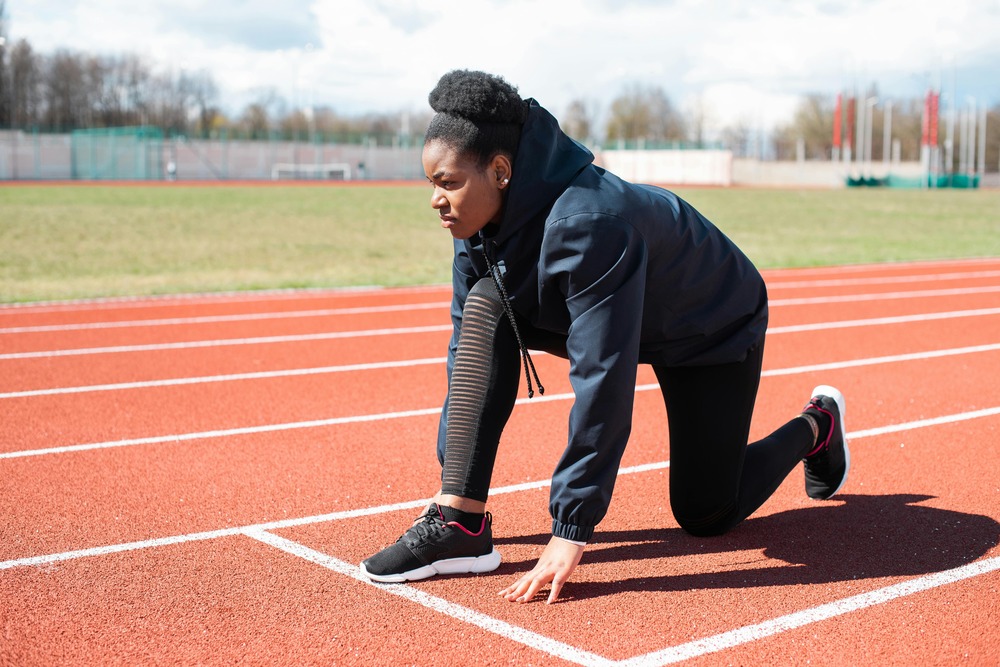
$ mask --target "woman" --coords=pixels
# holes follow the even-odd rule
[[[849,465],[842,394],[832,387],[818,386],[804,411],[762,441],[746,444],[759,382],[768,309],[763,279],[745,255],[720,231],[682,199],[664,189],[628,183],[593,164],[593,154],[561,132],[556,120],[532,99],[523,100],[504,79],[480,72],[454,71],[443,76],[428,98],[435,113],[427,131],[421,162],[433,189],[431,204],[455,240],[452,315],[454,329],[448,356],[449,389],[439,428],[438,456],[442,466],[442,487],[429,508],[397,542],[360,564],[363,574],[377,581],[408,581],[443,573],[487,572],[499,566],[485,504],[500,435],[513,409],[523,365],[529,396],[543,390],[526,349],[540,349],[568,358],[575,400],[569,418],[568,444],[553,476],[551,490],[552,537],[534,568],[499,593],[508,600],[526,602],[550,583],[549,603],[556,601],[609,505],[619,464],[630,433],[637,365],[652,364],[662,391],[670,424],[670,505],[680,527],[696,536],[723,534],[756,510],[803,458],[808,496],[826,500],[845,483]]]

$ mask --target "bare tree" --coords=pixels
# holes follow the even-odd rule
[[[218,94],[218,89],[212,76],[205,69],[191,75],[189,80],[190,84],[191,101],[197,111],[197,124],[196,131],[198,135],[204,138],[209,137],[222,113],[216,105]]]
[[[581,142],[588,143],[594,140],[595,121],[594,123],[595,114],[590,104],[580,98],[570,103],[561,122],[561,127],[565,133]]]
[[[10,81],[10,69],[8,53],[10,49],[8,41],[9,39],[7,27],[8,21],[6,13],[5,0],[0,0],[0,127],[13,126],[13,105]]]
[[[661,88],[657,87],[644,88],[638,85],[632,85],[612,102],[607,129],[607,137],[609,141],[620,140],[630,141],[643,140],[650,142],[681,141],[685,139],[685,128],[683,120]]]
[[[265,88],[257,91],[257,99],[246,107],[240,120],[239,127],[252,139],[265,139],[270,138],[273,119],[280,117],[281,113],[275,113],[275,109],[282,104],[276,91],[272,88]]]
[[[815,159],[829,159],[832,153],[833,137],[833,122],[834,112],[832,99],[827,95],[813,93],[806,96],[799,105],[790,123],[776,129],[773,135],[777,159],[792,159],[796,157],[800,140],[805,144],[805,157]]]
[[[729,126],[722,130],[720,139],[724,147],[732,151],[734,157],[741,158],[750,157],[754,152],[752,143],[754,134],[752,128],[745,122],[738,122],[737,124]]]
[[[9,89],[11,104],[10,125],[15,128],[21,128],[31,125],[36,124],[41,108],[40,86],[41,80],[40,64],[29,43],[22,38],[14,46],[9,55],[10,83]]]

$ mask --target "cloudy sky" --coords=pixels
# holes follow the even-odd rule
[[[990,106],[1000,103],[1000,0],[575,0],[463,0],[449,3],[397,0],[6,0],[9,39],[26,38],[38,52],[49,53],[59,48],[106,54],[135,53],[146,57],[158,72],[208,70],[219,86],[222,108],[235,112],[271,87],[292,106],[327,105],[344,114],[378,111],[426,111],[426,95],[441,74],[453,68],[483,69],[502,75],[559,116],[575,98],[602,110],[628,85],[659,85],[681,109],[702,108],[714,127],[740,122],[760,129],[789,118],[801,94],[848,92],[875,82],[883,98],[916,98],[932,87],[968,106],[970,96]]]

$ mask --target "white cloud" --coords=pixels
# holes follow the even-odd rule
[[[678,106],[701,105],[717,127],[737,122],[764,128],[790,117],[801,94],[855,89],[875,82],[887,96],[917,97],[929,86],[952,81],[956,97],[977,96],[990,105],[1000,103],[1000,86],[992,65],[1000,60],[1000,2],[993,0],[818,0],[793,2],[789,0],[675,0],[669,3],[650,0],[470,0],[445,6],[413,0],[327,0],[303,1],[233,0],[149,0],[138,7],[128,0],[7,0],[11,38],[25,37],[41,53],[63,48],[104,53],[139,53],[164,70],[208,70],[219,85],[223,105],[237,110],[262,89],[272,88],[291,105],[329,105],[342,112],[425,110],[427,93],[442,73],[454,68],[477,68],[500,74],[559,115],[573,99],[585,99],[604,107],[628,84],[659,85]]]

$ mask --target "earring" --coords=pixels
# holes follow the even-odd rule
[[[509,181],[509,178],[505,178],[501,181],[501,185],[504,186],[508,185]]]

